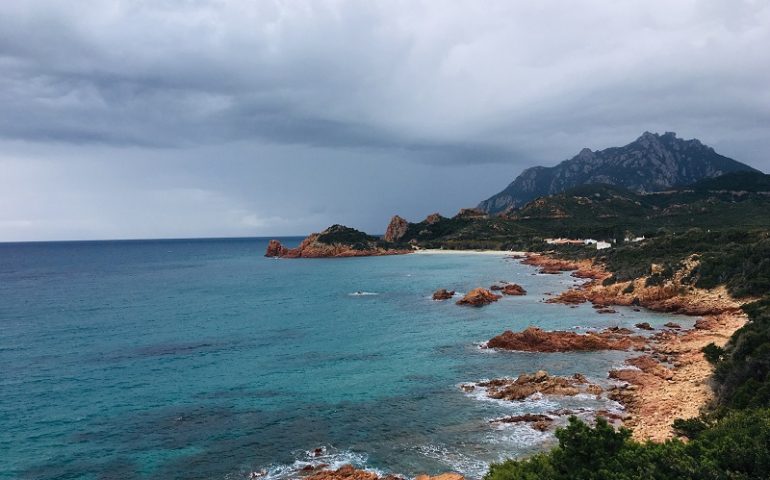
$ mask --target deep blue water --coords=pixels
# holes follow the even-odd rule
[[[307,451],[323,446],[325,455],[311,461],[338,464],[343,462],[410,475],[456,470],[478,478],[489,462],[526,453],[552,443],[552,437],[521,425],[496,429],[487,420],[513,412],[544,411],[562,406],[596,406],[594,399],[536,399],[514,404],[488,401],[459,390],[458,383],[543,369],[556,374],[584,373],[603,382],[609,368],[622,362],[623,352],[544,354],[495,352],[479,348],[478,344],[507,329],[538,325],[545,328],[600,327],[646,321],[659,325],[668,320],[664,315],[621,309],[619,315],[600,315],[588,306],[577,308],[542,303],[545,292],[560,292],[576,281],[567,275],[534,275],[535,270],[501,256],[458,254],[310,260],[264,259],[265,239],[192,240],[0,244],[0,478],[69,479],[130,479],[245,478],[250,471],[267,469],[271,477],[284,476],[308,459]],[[429,300],[433,290],[444,287],[464,291],[500,280],[515,281],[529,290],[526,297],[509,297],[480,310]],[[350,295],[359,291],[374,295]]]

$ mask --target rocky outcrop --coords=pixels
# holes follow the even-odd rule
[[[282,257],[290,250],[283,246],[278,240],[273,239],[269,241],[269,243],[265,255],[267,257]]]
[[[479,287],[468,292],[463,298],[456,302],[457,305],[462,305],[480,307],[499,300],[503,296],[497,295],[486,289]]]
[[[602,388],[598,385],[589,383],[583,375],[577,373],[571,377],[551,376],[545,371],[541,370],[533,374],[522,374],[516,379],[507,378],[495,379],[478,383],[476,386],[486,389],[486,395],[491,398],[513,401],[523,400],[536,393],[547,395],[574,396],[583,393],[598,395],[602,393]]]
[[[591,351],[606,350],[626,350],[644,345],[644,339],[640,337],[627,335],[611,329],[607,329],[600,332],[589,332],[585,334],[579,334],[572,332],[558,331],[548,332],[536,327],[529,327],[523,331],[515,333],[511,331],[507,331],[493,338],[487,342],[487,347],[509,350],[540,352]]]
[[[411,253],[411,250],[401,249],[395,249],[383,244],[375,237],[351,228],[340,225],[335,225],[319,233],[314,233],[304,239],[298,247],[291,249],[286,248],[276,240],[270,240],[265,256],[288,258],[314,258],[347,257],[393,255]]]
[[[484,218],[487,216],[484,211],[476,208],[461,208],[455,218],[461,219],[479,219]]]
[[[446,300],[450,299],[454,296],[455,292],[454,290],[453,290],[440,289],[433,293],[432,298],[434,300],[440,301],[441,300]]]
[[[513,423],[529,423],[532,428],[539,431],[544,432],[549,430],[553,423],[553,418],[543,414],[535,414],[525,413],[527,414],[509,416],[491,420],[490,423],[494,424]]]
[[[424,222],[428,225],[432,225],[439,222],[440,221],[444,218],[438,213],[432,213],[425,218]]]
[[[505,282],[501,285],[492,285],[489,290],[496,291],[500,291],[503,295],[519,296],[526,295],[526,290],[518,284]]]
[[[656,311],[701,316],[711,316],[726,313],[739,313],[741,304],[730,297],[724,286],[709,290],[695,288],[685,280],[691,276],[698,263],[697,259],[691,257],[685,261],[683,267],[662,283],[647,285],[648,276],[629,281],[616,282],[606,285],[601,282],[601,277],[578,288],[568,290],[555,297],[548,299],[547,303],[577,304],[588,301],[602,306],[615,305],[641,307]],[[654,264],[650,269],[651,274],[658,269]],[[604,278],[609,277],[608,273]]]
[[[380,476],[374,472],[358,469],[357,469],[351,465],[345,465],[335,470],[321,470],[305,477],[308,480],[403,480],[403,478],[395,475],[388,475]]]
[[[641,322],[635,324],[635,327],[639,329],[650,331],[654,330],[654,328],[647,322]]]
[[[533,167],[525,170],[504,190],[479,204],[478,208],[490,214],[495,214],[511,208],[517,208],[537,198],[562,192],[576,186],[602,183],[626,188],[639,193],[665,190],[676,185],[688,185],[701,179],[715,177],[725,173],[742,171],[757,172],[749,166],[718,154],[711,148],[696,140],[682,140],[670,131],[662,135],[645,132],[635,141],[625,146],[596,151],[585,148],[576,156],[553,167]]]
[[[409,222],[403,218],[395,214],[392,218],[386,230],[385,234],[383,238],[386,242],[397,242],[403,238],[406,233],[409,226]]]
[[[450,473],[445,473],[434,476],[430,476],[425,474],[417,475],[414,480],[464,480],[464,477],[460,473],[448,472]]]
[[[549,274],[558,274],[569,271],[573,272],[571,275],[577,278],[581,278],[599,280],[603,280],[611,275],[603,268],[594,264],[589,260],[581,260],[575,261],[549,257],[549,256],[540,254],[528,253],[521,261],[522,264],[533,266],[540,267],[540,273]]]

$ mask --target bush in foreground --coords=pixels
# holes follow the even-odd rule
[[[664,443],[636,442],[630,438],[630,432],[623,428],[616,430],[603,419],[598,419],[594,428],[573,417],[569,419],[569,425],[555,433],[560,444],[549,452],[536,455],[524,460],[511,460],[492,466],[484,480],[601,480],[738,479],[770,479],[770,410],[764,409],[732,413],[718,421],[711,427],[699,433],[695,439],[686,444],[678,440],[671,440]]]

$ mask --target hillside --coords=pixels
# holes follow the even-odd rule
[[[677,138],[675,133],[669,132],[662,135],[646,132],[633,142],[625,146],[596,151],[585,148],[579,154],[552,167],[533,167],[527,169],[502,191],[479,204],[477,208],[492,214],[519,207],[536,198],[560,193],[577,186],[587,184],[607,184],[620,186],[639,193],[661,191],[680,185],[688,185],[705,178],[715,177],[732,172],[758,172],[749,166],[719,154],[696,139],[688,140]]]

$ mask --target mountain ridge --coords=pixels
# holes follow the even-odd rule
[[[712,148],[695,139],[685,140],[677,137],[674,132],[667,132],[662,135],[646,131],[631,143],[621,147],[612,147],[596,151],[585,147],[575,156],[552,167],[535,166],[526,169],[502,191],[479,203],[478,208],[489,214],[495,214],[514,208],[518,208],[539,197],[556,194],[583,184],[606,184],[620,186],[639,193],[660,191],[733,172],[759,172],[759,170],[718,153]]]

